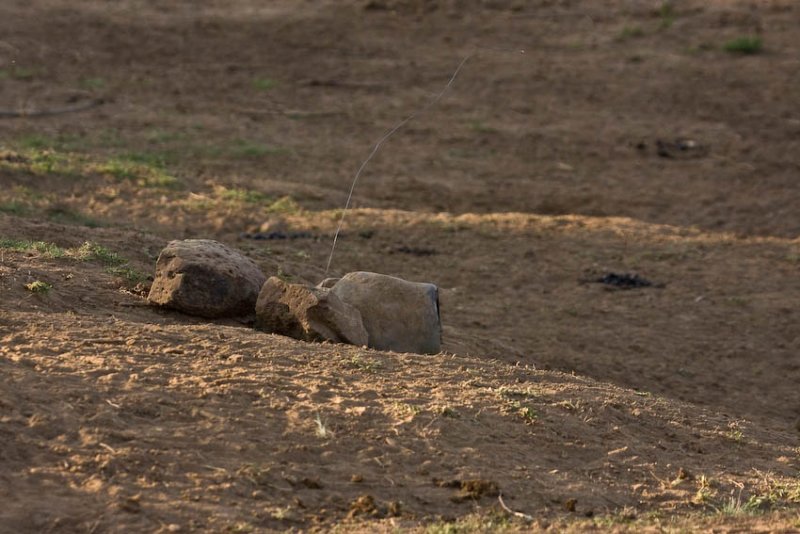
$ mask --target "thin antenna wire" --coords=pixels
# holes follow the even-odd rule
[[[423,107],[413,113],[398,123],[383,136],[374,146],[367,158],[363,161],[358,170],[351,185],[346,203],[337,227],[325,271],[325,276],[329,271],[339,234],[343,225],[346,213],[350,205],[355,187],[365,167],[375,155],[383,144],[385,142],[401,128],[420,114],[426,111],[438,102],[452,85],[462,68],[469,59],[474,56],[477,52],[472,52],[463,58],[445,86],[436,96]]]

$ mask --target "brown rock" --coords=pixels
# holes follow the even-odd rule
[[[369,346],[376,349],[427,354],[435,354],[441,350],[441,326],[438,303],[438,288],[432,284],[411,282],[387,275],[367,272],[354,272],[346,275],[336,283],[330,291],[338,296],[341,300],[357,309],[360,313],[369,338]]]
[[[255,263],[240,252],[216,241],[201,239],[173,240],[161,252],[157,260],[154,281],[147,298],[151,303],[176,309],[188,314],[211,318],[240,316],[252,314],[259,291],[266,277]]]
[[[362,346],[368,344],[368,337],[358,310],[342,301],[328,289],[288,283],[276,277],[270,277],[263,285],[256,304],[256,328],[306,341],[328,341],[352,344]]]

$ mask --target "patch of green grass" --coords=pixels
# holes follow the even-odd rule
[[[96,77],[94,78],[85,78],[80,80],[79,84],[81,88],[90,90],[95,89],[103,89],[106,85],[106,81],[102,78]]]
[[[229,149],[231,156],[238,158],[244,158],[253,159],[262,158],[269,155],[274,155],[286,153],[286,149],[271,146],[261,143],[245,140],[236,140]]]
[[[267,78],[255,78],[252,83],[253,88],[259,91],[269,91],[277,86],[277,82],[271,79]]]
[[[151,278],[148,275],[128,266],[115,266],[113,267],[108,267],[106,270],[107,273],[123,278],[128,282],[135,285],[149,280]]]
[[[17,143],[20,147],[28,149],[36,150],[48,148],[52,148],[56,145],[53,138],[37,134],[30,134],[20,138]]]
[[[78,211],[73,210],[68,207],[58,205],[50,207],[46,211],[47,215],[49,219],[55,222],[85,226],[91,228],[96,228],[102,226],[102,223],[97,220]]]
[[[4,152],[5,157],[0,162],[0,167],[41,175],[56,174],[69,177],[77,177],[82,169],[83,159],[80,155],[61,151],[50,147],[60,142],[54,139],[38,136],[27,136],[14,143],[21,148],[17,151]]]
[[[737,496],[731,495],[723,502],[721,506],[713,506],[719,515],[730,516],[752,515],[760,512],[764,503],[759,496],[754,495],[743,501],[741,500],[741,493]]]
[[[750,55],[760,53],[763,49],[763,41],[761,37],[757,36],[743,36],[729,41],[723,45],[723,50],[730,53],[745,55]]]
[[[11,143],[15,146],[26,150],[35,151],[48,150],[53,151],[64,152],[80,150],[85,150],[87,147],[86,139],[80,136],[63,133],[53,136],[48,136],[34,133],[23,136]]]
[[[709,43],[705,42],[701,42],[701,43],[687,47],[686,52],[691,55],[696,55],[705,52],[713,50],[717,47]]]
[[[157,169],[164,169],[167,165],[167,157],[166,153],[160,152],[125,152],[117,157],[121,160]]]
[[[33,293],[40,293],[38,294],[47,293],[51,288],[52,290],[52,285],[42,281],[38,280],[25,285],[26,289],[27,289]]]
[[[538,419],[538,414],[533,406],[523,401],[537,397],[537,392],[530,387],[524,390],[513,388],[503,387],[497,389],[497,393],[500,399],[504,401],[504,412],[514,414],[522,418],[526,424],[532,424]]]
[[[487,125],[484,121],[480,120],[473,120],[469,122],[470,129],[478,133],[496,133],[499,131],[495,128]]]
[[[121,147],[125,146],[126,142],[119,130],[114,128],[100,130],[96,137],[98,144],[101,146],[109,148]]]
[[[264,203],[272,200],[271,197],[258,191],[238,188],[231,188],[219,187],[217,190],[217,196],[224,200],[249,203]]]
[[[107,174],[119,179],[126,180],[132,180],[138,178],[138,166],[130,162],[119,159],[112,159],[97,166],[96,170],[104,174]]]
[[[16,239],[0,238],[0,248],[3,249],[21,252],[37,252],[46,257],[55,258],[59,258],[66,255],[66,251],[62,248],[52,243],[41,241],[20,240]]]
[[[91,242],[86,242],[79,247],[66,249],[60,247],[52,243],[47,242],[0,238],[0,249],[12,250],[22,252],[37,252],[46,258],[61,258],[65,257],[80,261],[90,261],[97,262],[107,267],[106,272],[121,277],[134,284],[142,282],[148,279],[148,275],[142,273],[130,267],[127,260],[111,250],[101,245]]]
[[[119,266],[127,263],[127,261],[116,253],[105,247],[96,243],[90,242],[86,242],[77,249],[69,249],[73,253],[75,258],[84,261],[97,261],[108,266]]]
[[[620,32],[617,36],[617,41],[623,41],[631,39],[638,38],[645,36],[645,30],[639,26],[625,26]]]
[[[38,74],[38,70],[33,68],[16,66],[10,68],[0,69],[0,79],[30,80],[34,78]]]
[[[183,186],[179,179],[166,172],[164,156],[159,154],[129,153],[110,159],[94,167],[95,171],[106,174],[121,180],[127,180],[135,182],[138,186],[169,189],[177,189]]]
[[[727,432],[725,432],[725,436],[729,439],[737,443],[741,443],[744,438],[744,434],[740,428],[735,424],[731,424]]]
[[[160,129],[153,129],[145,132],[145,140],[150,143],[157,144],[165,144],[182,141],[185,141],[189,136],[186,132],[162,130]]]
[[[303,210],[294,199],[289,196],[284,196],[275,201],[266,208],[266,211],[270,213],[283,214],[295,214],[299,213]]]
[[[671,27],[674,23],[676,16],[675,9],[672,1],[664,1],[660,6],[657,13],[660,20],[660,29],[665,30]]]
[[[71,175],[75,174],[76,168],[74,164],[68,156],[57,152],[51,149],[43,149],[45,150],[31,151],[28,155],[29,159],[27,167],[33,174],[62,174]]]
[[[14,215],[24,215],[30,211],[30,206],[24,203],[14,200],[16,201],[2,202],[0,204],[0,212],[4,213],[8,213]]]

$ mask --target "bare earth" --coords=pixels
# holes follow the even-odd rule
[[[277,530],[466,532],[543,530],[796,531],[800,528],[800,152],[800,6],[795,1],[471,0],[201,0],[6,0],[0,3],[0,178],[0,532],[256,532]],[[172,238],[214,238],[247,252],[268,274],[311,283],[359,269],[439,284],[446,351],[438,356],[386,353],[352,346],[304,343],[252,330],[246,321],[211,322],[148,306],[145,298],[158,251]],[[324,268],[353,176],[376,142],[400,120],[415,117],[384,144],[360,177],[328,274]],[[636,273],[654,285],[624,291],[596,281],[609,273]],[[764,47],[752,54],[725,50],[726,43],[758,36]],[[32,116],[39,110],[57,111],[98,101],[87,110]],[[420,112],[444,88],[460,64],[458,75],[440,101]]]

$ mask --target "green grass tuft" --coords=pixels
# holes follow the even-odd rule
[[[635,38],[639,38],[645,36],[645,31],[639,26],[625,26],[620,32],[617,37],[617,41],[622,41]]]
[[[86,242],[74,251],[74,256],[78,259],[84,261],[97,261],[105,265],[112,266],[119,266],[128,262],[116,253],[101,245],[91,242]]]
[[[18,201],[11,201],[9,202],[4,202],[0,203],[0,212],[7,213],[14,215],[23,215],[29,212],[30,207],[25,204]]]
[[[277,86],[277,82],[271,79],[267,78],[258,78],[252,81],[253,88],[259,91],[268,91]]]
[[[273,200],[272,197],[258,191],[236,188],[229,188],[220,187],[217,193],[220,199],[240,202],[253,203],[265,203]]]
[[[79,84],[81,88],[86,89],[103,89],[106,85],[106,81],[102,78],[86,78],[81,80]]]
[[[755,36],[743,36],[727,42],[723,47],[725,51],[733,54],[750,55],[760,53],[763,49],[763,41],[761,37]]]
[[[22,240],[5,238],[0,238],[0,249],[11,250],[21,252],[37,252],[47,257],[56,258],[62,257],[66,255],[66,251],[54,244],[41,241]]]
[[[132,284],[136,284],[143,283],[149,279],[149,275],[148,275],[128,266],[115,266],[106,268],[106,272],[115,276],[119,276]]]
[[[230,153],[233,157],[240,158],[246,158],[253,159],[262,158],[269,155],[285,154],[286,149],[271,146],[246,140],[237,140],[232,145],[230,149]]]
[[[295,214],[299,213],[303,210],[296,201],[288,195],[280,198],[267,207],[266,211],[271,213],[284,214]]]

